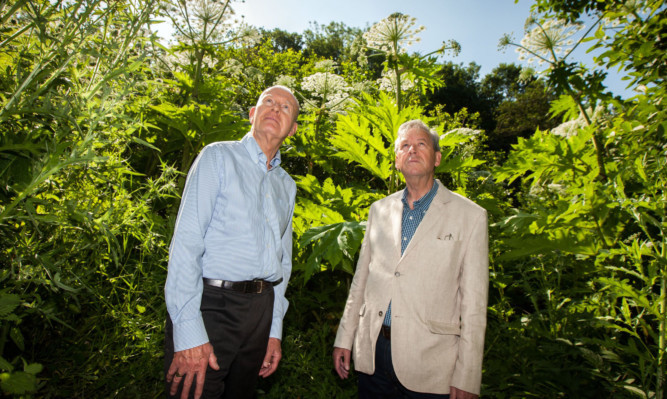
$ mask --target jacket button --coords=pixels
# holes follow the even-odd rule
[[[395,276],[398,277],[400,276],[400,272],[395,272]]]
[[[381,311],[379,311],[379,316],[382,316],[383,314],[383,312]]]

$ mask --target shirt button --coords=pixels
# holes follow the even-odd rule
[[[411,220],[413,220],[413,217],[411,216],[408,218]]]
[[[407,239],[408,238],[404,236],[403,239],[403,241],[406,241]]]
[[[400,276],[400,272],[395,272],[395,276],[398,277]]]

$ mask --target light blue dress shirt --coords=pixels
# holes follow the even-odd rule
[[[288,306],[285,291],[291,273],[292,237],[292,221],[296,191],[296,183],[280,166],[280,152],[271,161],[271,169],[267,170],[266,163],[267,159],[250,132],[239,141],[217,142],[206,146],[197,157],[188,174],[170,248],[167,280],[165,286],[166,305],[174,327],[173,332],[175,351],[189,349],[209,342],[200,310],[204,278],[238,281],[261,279],[274,282],[282,278],[282,282],[274,287],[275,299],[270,336],[280,339],[282,335],[282,321]]]

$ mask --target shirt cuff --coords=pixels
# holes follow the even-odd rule
[[[174,351],[176,352],[196,347],[209,342],[208,336],[202,319],[200,317],[182,322],[173,325]]]
[[[272,321],[270,332],[270,338],[275,338],[281,340],[282,340],[282,330],[283,322],[282,318],[278,317],[274,317]]]

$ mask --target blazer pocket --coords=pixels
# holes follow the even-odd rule
[[[432,320],[428,320],[427,323],[430,332],[435,334],[446,335],[453,335],[460,336],[460,324],[456,323],[449,323],[436,321]]]
[[[448,246],[453,246],[460,245],[462,241],[454,239],[450,239],[446,236],[438,236],[437,238],[436,236],[436,241],[437,245]]]

